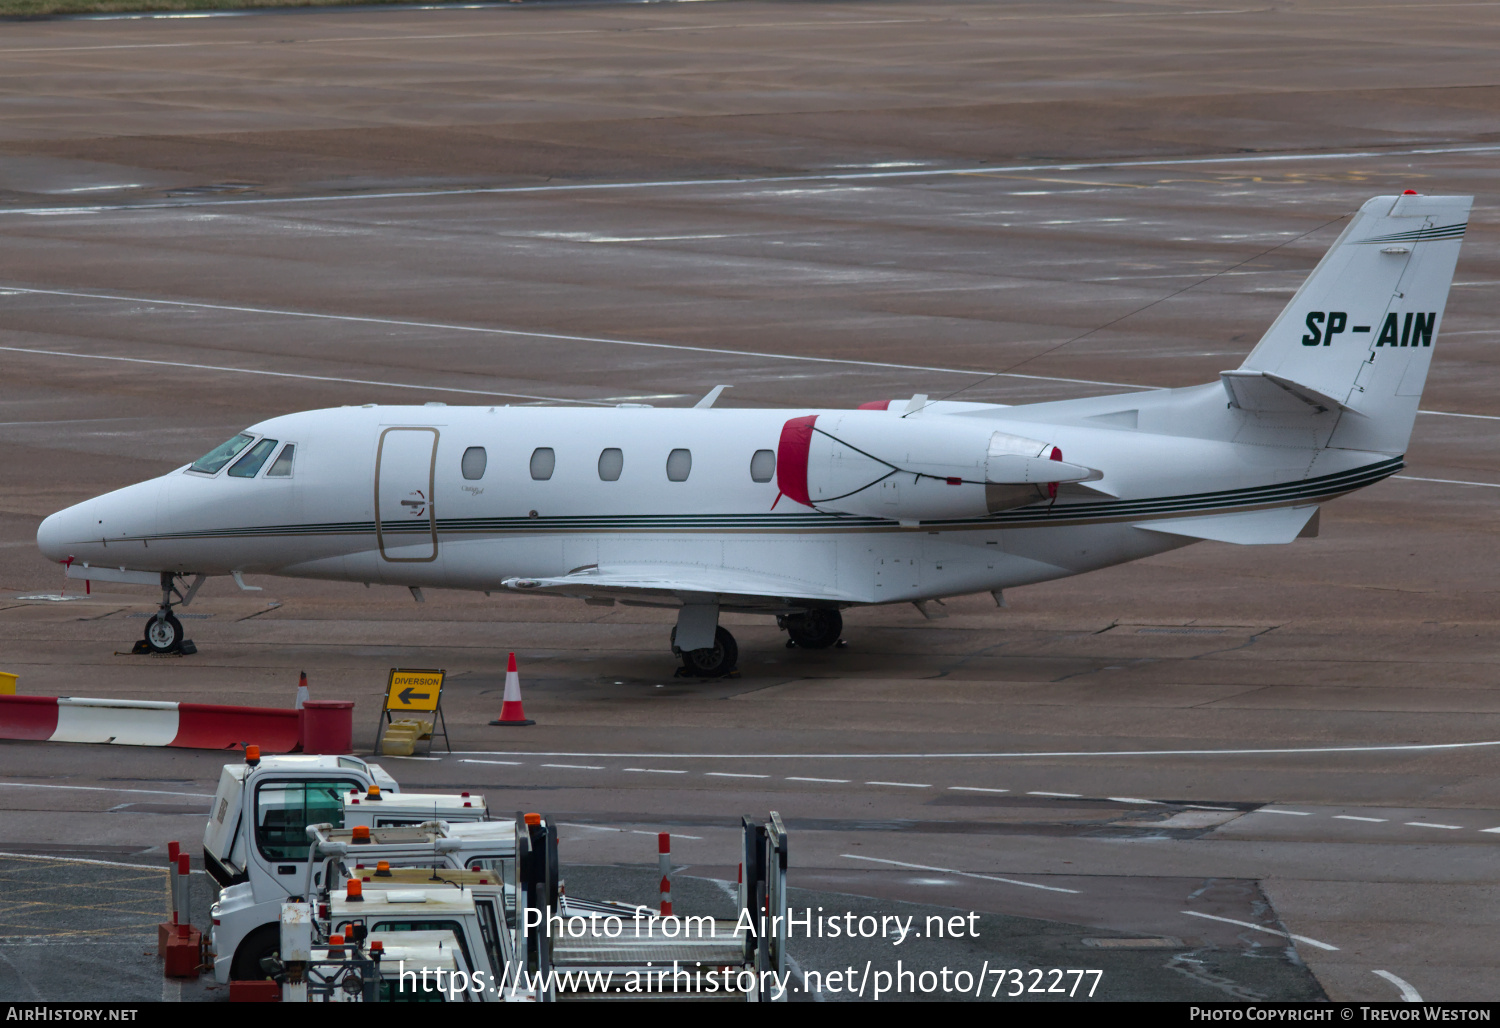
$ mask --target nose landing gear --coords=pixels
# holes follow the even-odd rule
[[[201,575],[197,576],[185,594],[177,589],[176,580],[179,576],[164,571],[161,575],[162,598],[159,610],[147,623],[143,638],[136,643],[132,652],[138,654],[175,654],[189,655],[197,652],[194,643],[184,637],[184,629],[179,619],[172,614],[173,605],[180,604],[185,606],[190,603],[205,578]]]

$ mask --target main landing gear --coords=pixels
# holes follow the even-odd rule
[[[813,608],[797,614],[781,615],[777,617],[778,626],[789,633],[787,648],[823,649],[833,646],[844,647],[841,637],[843,625],[841,614],[837,610],[824,608]]]
[[[676,673],[677,677],[721,678],[737,672],[738,647],[733,635],[723,627],[716,627],[713,646],[687,651],[681,649],[676,645],[677,629],[672,632],[672,652],[682,659],[683,665]]]
[[[162,598],[159,610],[147,623],[143,639],[137,642],[132,652],[138,654],[173,654],[189,655],[197,652],[193,642],[185,638],[184,629],[179,619],[173,615],[172,609],[175,604],[188,605],[204,579],[199,575],[185,593],[178,591],[174,573],[162,572],[161,576]]]
[[[679,621],[671,636],[672,652],[682,660],[682,666],[676,673],[677,677],[723,678],[737,673],[738,646],[730,632],[717,624],[718,609],[716,604],[688,604],[679,613]],[[794,613],[777,615],[778,626],[789,633],[788,648],[821,649],[846,646],[841,637],[843,622],[839,610],[829,608],[811,608]],[[679,636],[698,644],[697,648],[687,649],[678,645]]]

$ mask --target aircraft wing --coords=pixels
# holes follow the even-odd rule
[[[1275,508],[1254,511],[1197,517],[1165,518],[1134,524],[1136,528],[1200,540],[1219,541],[1244,545],[1287,544],[1300,537],[1317,536],[1319,526],[1317,505]]]
[[[502,584],[513,590],[577,598],[596,603],[619,602],[630,605],[676,607],[687,601],[714,599],[724,608],[783,610],[791,600],[842,604],[858,602],[858,598],[817,582],[745,570],[689,564],[639,563],[581,567],[563,576],[543,578],[507,578]]]

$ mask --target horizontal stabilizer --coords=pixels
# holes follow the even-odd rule
[[[1241,369],[1221,372],[1220,378],[1232,404],[1243,410],[1267,413],[1320,413],[1330,410],[1344,410],[1359,413],[1344,402],[1325,393],[1268,372]]]
[[[1137,523],[1133,527],[1149,531],[1197,539],[1247,545],[1287,544],[1299,537],[1317,535],[1318,506],[1308,506],[1269,509],[1239,513],[1183,518],[1169,518]]]

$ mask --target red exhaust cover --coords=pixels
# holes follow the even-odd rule
[[[808,469],[810,445],[817,415],[790,419],[785,423],[781,432],[777,456],[777,485],[782,494],[800,504],[811,507],[808,486]]]

